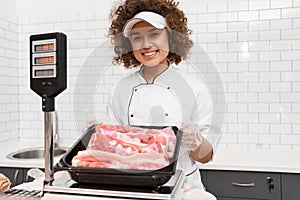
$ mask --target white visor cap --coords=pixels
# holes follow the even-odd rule
[[[123,27],[123,34],[125,37],[129,37],[131,31],[133,26],[137,23],[141,21],[144,21],[148,23],[158,29],[162,29],[166,27],[168,28],[166,21],[164,17],[156,13],[148,11],[144,11],[137,14],[132,18],[127,21]]]

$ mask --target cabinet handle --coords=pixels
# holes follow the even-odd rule
[[[269,191],[272,192],[274,191],[275,186],[274,185],[274,181],[271,177],[267,177],[267,181],[269,185]]]
[[[254,187],[255,185],[255,183],[242,183],[232,182],[232,185],[240,187]]]
[[[14,177],[14,185],[18,184],[17,183],[17,179],[19,172],[18,168],[15,172]]]

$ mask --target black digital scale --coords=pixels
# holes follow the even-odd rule
[[[66,57],[67,53],[66,40],[66,35],[62,33],[49,33],[30,36],[30,88],[42,98],[42,109],[44,112],[44,128],[45,162],[45,182],[49,182],[53,180],[53,132],[53,125],[55,109],[55,103],[54,98],[67,88],[67,62]]]
[[[182,170],[176,170],[175,174],[171,178],[168,182],[163,185],[154,188],[148,187],[128,187],[113,185],[100,185],[94,184],[90,185],[86,184],[80,184],[72,180],[67,178],[59,179],[54,180],[53,182],[44,186],[44,191],[47,192],[46,196],[50,198],[51,197],[59,194],[68,195],[64,196],[66,200],[68,196],[71,200],[75,196],[81,196],[83,200],[86,194],[92,199],[102,199],[99,197],[108,197],[107,199],[123,198],[130,199],[144,199],[167,200],[181,200],[183,194],[183,190],[184,176]]]
[[[55,108],[55,97],[67,88],[67,43],[65,34],[56,32],[56,33],[39,34],[30,36],[30,88],[42,98],[42,111],[44,111],[44,125],[45,159],[45,167],[44,196],[53,199],[50,195],[68,195],[71,200],[73,196],[89,195],[90,198],[95,197],[96,200],[100,197],[116,198],[119,197],[130,199],[152,199],[167,200],[172,199],[177,200],[181,199],[183,190],[184,176],[182,170],[177,170],[167,183],[160,186],[152,187],[138,187],[114,186],[91,184],[80,184],[70,178],[62,178],[54,179],[53,150],[53,119]]]

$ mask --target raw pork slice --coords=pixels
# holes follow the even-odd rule
[[[169,159],[173,157],[176,141],[176,136],[171,126],[161,129],[147,129],[135,127],[114,125],[104,124],[96,126],[96,132],[92,134],[86,150],[79,151],[77,155],[72,158],[72,166],[83,167],[110,168],[121,169],[157,170],[169,165]]]

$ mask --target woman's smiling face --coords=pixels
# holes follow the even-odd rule
[[[167,57],[169,53],[169,49],[168,36],[166,28],[162,29],[158,29],[147,23],[142,20],[134,25],[131,32],[129,37],[131,45],[132,45],[133,53],[136,59],[141,63],[148,67],[153,67],[161,64],[164,65],[168,65]]]

